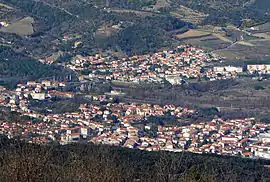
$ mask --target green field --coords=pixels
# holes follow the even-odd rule
[[[29,35],[33,33],[34,33],[33,27],[32,24],[34,21],[35,20],[31,17],[26,17],[17,21],[13,22],[8,26],[0,29],[0,31],[4,32],[13,33],[20,35]]]
[[[204,36],[211,35],[210,33],[198,30],[196,30],[192,29],[182,34],[179,34],[175,36],[180,39],[184,39],[195,38]]]

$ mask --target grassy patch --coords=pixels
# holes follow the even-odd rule
[[[225,37],[220,34],[216,33],[211,34],[216,37],[225,42],[233,43],[231,42],[233,41]]]
[[[255,33],[257,34],[253,34],[253,36],[266,39],[269,40],[270,40],[270,35],[266,33]]]
[[[4,32],[13,33],[20,35],[29,35],[33,33],[34,33],[33,27],[32,24],[34,20],[32,20],[34,19],[30,17],[26,17],[18,21],[16,21],[12,23],[8,26],[0,29],[0,31]]]
[[[175,35],[177,36],[175,37],[182,39],[195,38],[205,36],[211,35],[210,33],[198,30],[196,30],[192,29],[182,34]]]
[[[214,52],[220,56],[224,57],[230,60],[240,59],[244,59],[244,56],[235,51],[223,50],[221,50]]]
[[[252,47],[255,46],[255,45],[246,41],[240,41],[236,43],[238,43],[238,44]]]

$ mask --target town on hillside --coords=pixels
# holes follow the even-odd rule
[[[225,120],[221,118],[215,118],[209,122],[202,121],[197,123],[185,124],[185,119],[197,113],[196,109],[172,105],[145,104],[132,102],[117,102],[113,96],[96,94],[86,95],[91,102],[80,105],[77,111],[58,114],[49,112],[45,114],[35,111],[29,107],[29,103],[34,100],[48,100],[54,98],[64,98],[69,99],[75,97],[76,93],[62,91],[66,84],[62,82],[43,80],[40,82],[34,81],[18,84],[16,90],[9,90],[4,87],[0,87],[0,106],[7,108],[24,116],[30,119],[24,122],[0,121],[0,133],[6,135],[10,138],[17,138],[32,143],[45,144],[57,142],[62,145],[73,143],[84,143],[105,144],[149,151],[157,151],[162,150],[174,152],[178,152],[185,151],[197,153],[209,153],[221,155],[229,155],[246,157],[251,158],[263,158],[270,159],[270,124],[263,123],[256,120],[256,118],[238,118]],[[168,125],[166,118],[174,118],[177,125]],[[162,122],[156,122],[161,117],[165,118]]]
[[[190,80],[209,81],[228,79],[232,79],[241,76],[251,75],[256,74],[261,75],[270,73],[270,64],[249,64],[243,67],[239,66],[233,66],[229,65],[223,66],[215,66],[215,63],[222,62],[222,58],[212,52],[206,51],[186,44],[179,46],[175,49],[163,51],[151,54],[142,55],[119,59],[117,57],[99,54],[85,57],[80,55],[78,55],[65,64],[66,67],[78,73],[80,81],[87,80],[98,79],[110,81],[118,81],[136,83],[161,83],[168,82],[173,85],[178,85]]]

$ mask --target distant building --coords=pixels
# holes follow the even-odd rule
[[[165,76],[165,78],[170,84],[175,85],[181,84],[181,80],[180,76],[168,75],[169,76]]]
[[[47,87],[50,87],[51,85],[51,81],[47,80],[43,80],[42,83],[44,85]]]
[[[256,72],[266,74],[270,74],[270,64],[255,64],[253,65],[247,65],[247,71],[250,73],[254,73]]]
[[[227,66],[222,66],[218,67],[214,67],[213,70],[213,71],[217,73],[222,73],[220,74],[225,73],[232,72],[241,73],[243,72],[243,68],[241,67]]]
[[[34,81],[28,81],[27,84],[27,86],[36,86],[38,84]]]
[[[31,93],[32,98],[35,100],[45,100],[46,96],[46,94],[44,93]]]
[[[269,150],[267,151],[255,151],[255,157],[263,158],[268,159],[270,159],[270,151]]]

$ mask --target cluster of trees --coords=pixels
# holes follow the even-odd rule
[[[142,7],[154,5],[156,4],[156,0],[92,0],[92,3],[98,6],[104,7],[117,8],[134,9],[141,9]]]
[[[172,41],[170,37],[167,32],[185,27],[189,27],[193,26],[189,23],[184,22],[180,20],[169,16],[167,17],[153,16],[155,17],[146,17],[135,22],[132,26],[128,27],[121,31],[115,36],[109,39],[108,46],[112,47],[116,45],[120,47],[126,54],[130,55],[139,54],[143,54],[156,51],[162,47],[165,47],[170,45]]]
[[[269,161],[259,160],[243,159],[236,157],[230,157],[211,155],[201,155],[189,153],[150,152],[106,146],[105,145],[77,144],[63,146],[57,145],[43,145],[29,144],[22,142],[8,139],[2,135],[0,142],[0,180],[3,181],[158,181],[162,182],[169,181],[268,181],[270,177],[270,169],[263,166],[269,164]]]
[[[10,110],[6,108],[0,108],[0,120],[2,121],[6,121],[21,122],[21,123],[24,122],[30,121],[30,118],[27,116],[21,116],[19,113],[15,112],[10,112]]]
[[[38,1],[28,0],[20,1],[22,0],[11,0],[13,1],[7,0],[3,0],[2,2],[9,4],[15,7],[20,9],[24,12],[37,19],[42,19],[44,24],[43,23],[42,29],[39,25],[40,30],[45,31],[50,29],[63,23],[63,22],[70,21],[72,20],[72,16],[65,12],[64,12],[57,8],[52,7],[47,4]]]
[[[59,60],[62,61],[69,60],[70,56],[78,54],[87,55],[101,51],[114,50],[112,51],[120,50],[128,55],[141,54],[148,52],[153,52],[162,47],[170,46],[174,40],[171,37],[170,31],[175,30],[187,30],[193,25],[172,17],[168,14],[163,14],[153,13],[153,15],[145,17],[134,13],[107,11],[102,8],[104,6],[121,9],[140,9],[144,6],[148,6],[156,3],[156,0],[104,0],[100,1],[94,0],[86,2],[82,0],[77,1],[73,0],[69,1],[57,0],[45,0],[41,1],[29,0],[22,1],[18,0],[3,0],[3,2],[9,4],[19,10],[11,12],[20,15],[32,16],[35,20],[34,27],[35,33],[27,38],[0,32],[7,41],[14,42],[13,47],[27,54],[35,55],[41,57],[47,57],[53,52],[61,51],[62,55]],[[261,0],[251,4],[247,4],[243,9],[243,5],[249,1],[238,1],[228,0],[224,1],[218,0],[212,3],[206,0],[197,0],[193,1],[181,0],[173,0],[171,4],[176,5],[182,4],[210,15],[205,19],[205,24],[220,24],[233,23],[239,25],[242,23],[242,19],[248,18],[257,21],[266,20],[269,15],[267,14],[270,4],[267,0]],[[110,36],[98,35],[97,33],[98,29],[103,26],[118,24],[120,21],[125,23],[121,30],[112,32]],[[79,37],[67,42],[61,40],[64,35],[75,35],[76,33]],[[79,39],[83,41],[77,49],[73,49],[74,42]],[[175,8],[175,5],[168,8]]]
[[[32,110],[37,111],[41,113],[47,114],[50,113],[60,113],[75,112],[79,110],[80,103],[81,104],[87,103],[90,102],[82,97],[84,96],[77,95],[73,98],[68,99],[66,98],[58,98],[56,97],[49,100],[40,101],[38,100],[30,100],[30,101],[29,105]]]
[[[193,25],[186,23],[178,19],[168,16],[157,14],[145,17],[131,12],[109,12],[97,6],[98,2],[92,1],[86,3],[83,1],[64,1],[60,0],[48,1],[40,1],[28,0],[22,1],[16,0],[12,1],[4,0],[3,2],[17,8],[17,11],[11,12],[20,15],[32,16],[35,20],[34,27],[35,33],[27,37],[20,37],[13,34],[4,33],[0,33],[0,36],[10,42],[14,42],[13,47],[19,50],[25,54],[34,55],[40,57],[49,57],[52,52],[62,51],[61,61],[66,60],[66,56],[80,54],[85,55],[94,54],[99,51],[119,50],[128,55],[140,54],[148,52],[153,52],[162,47],[169,46],[172,40],[171,36],[168,32],[185,27],[187,29]],[[109,2],[112,7],[135,9],[149,3],[156,3],[152,0],[138,0],[132,1],[114,0]],[[109,36],[97,34],[99,28],[105,26],[111,26],[119,23],[122,22],[121,30],[113,31]],[[76,40],[81,40],[82,44],[76,49],[72,48]],[[62,41],[64,34],[74,38],[69,41]],[[101,4],[107,2],[104,0]]]
[[[21,82],[29,80],[36,80],[40,78],[52,77],[65,79],[66,75],[70,74],[73,75],[74,73],[68,70],[55,66],[51,66],[45,65],[31,58],[24,56],[23,54],[14,52],[10,47],[0,46],[0,80],[2,85],[6,85],[10,87],[16,86],[15,85],[19,82]]]

